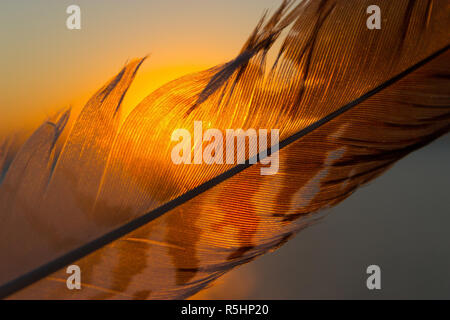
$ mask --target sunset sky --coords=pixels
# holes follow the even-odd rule
[[[37,124],[57,110],[70,106],[78,108],[131,58],[151,55],[142,67],[124,102],[125,113],[153,90],[168,81],[188,73],[201,70],[232,59],[241,47],[266,9],[275,9],[282,0],[231,0],[223,1],[195,0],[191,1],[179,0],[156,1],[152,0],[125,1],[121,0],[84,0],[72,1],[50,0],[41,1],[7,0],[3,2],[0,14],[2,49],[0,53],[2,68],[0,103],[0,132],[4,133]],[[75,3],[81,7],[81,30],[67,30],[66,25],[66,7]]]

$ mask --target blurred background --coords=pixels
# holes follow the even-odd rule
[[[429,145],[409,155],[381,176],[364,187],[359,188],[354,194],[335,207],[328,210],[328,215],[321,222],[302,231],[279,249],[233,270],[218,280],[216,284],[192,297],[194,299],[450,299],[450,135],[447,134]],[[368,290],[366,286],[366,268],[373,263],[381,268],[381,290]]]
[[[0,37],[2,44],[0,55],[2,74],[0,78],[0,134],[25,126],[34,126],[57,110],[71,106],[77,111],[97,89],[118,72],[128,60],[149,55],[149,59],[142,66],[123,103],[125,114],[152,91],[163,84],[188,73],[199,71],[228,61],[236,56],[266,9],[276,9],[282,0],[163,0],[35,0],[2,0],[0,14]],[[66,26],[66,8],[74,3],[81,8],[81,30],[69,30]]]
[[[1,62],[0,93],[0,135],[19,130],[33,128],[56,111],[69,106],[78,111],[89,97],[122,67],[127,60],[149,54],[150,58],[143,65],[124,102],[125,114],[154,89],[172,79],[225,62],[236,55],[266,9],[276,9],[281,0],[132,0],[35,0],[2,0],[0,15]],[[303,231],[278,250],[230,272],[209,288],[192,297],[200,299],[248,299],[375,298],[450,298],[450,200],[450,137],[446,136],[402,160],[382,176],[330,211],[328,216],[322,222]],[[382,290],[369,291],[366,286],[366,267],[374,263],[381,267]],[[81,30],[67,30],[65,23],[67,18],[66,9],[72,3],[81,7]]]

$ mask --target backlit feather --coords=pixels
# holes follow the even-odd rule
[[[172,81],[152,93],[138,105],[120,126],[121,102],[143,59],[133,60],[90,99],[75,122],[59,154],[54,147],[70,115],[67,110],[40,126],[15,154],[7,167],[8,139],[0,145],[0,169],[4,172],[0,187],[0,260],[8,262],[0,264],[0,294],[13,298],[128,299],[185,298],[198,291],[229,270],[283,244],[294,234],[322,217],[320,211],[339,203],[363,184],[378,176],[403,156],[448,132],[450,123],[448,28],[450,24],[449,7],[447,1],[378,1],[383,14],[388,17],[379,31],[366,29],[366,9],[372,1],[285,1],[271,17],[262,19],[236,58],[224,64]],[[224,132],[229,128],[280,129],[279,172],[273,175],[260,175],[261,164],[173,164],[170,153],[176,143],[170,140],[172,132],[180,127],[192,131],[194,121],[202,121],[205,129],[216,128]],[[68,263],[80,265],[83,274],[81,291],[67,291],[65,267]],[[267,66],[268,52],[276,41],[281,42],[274,64]],[[252,148],[246,158],[265,156]]]

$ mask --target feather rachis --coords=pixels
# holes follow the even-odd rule
[[[173,128],[191,126],[194,119],[209,119],[213,128],[281,128],[281,141],[288,141],[280,152],[280,174],[263,179],[258,173],[259,165],[249,166],[201,192],[132,230],[128,237],[148,239],[155,242],[171,244],[168,248],[117,241],[102,247],[78,261],[88,273],[87,281],[94,289],[106,284],[110,291],[107,295],[88,292],[85,297],[115,297],[115,291],[125,296],[152,298],[184,297],[198,290],[230,268],[264,253],[308,223],[310,214],[340,202],[358,187],[374,178],[401,157],[448,131],[448,81],[448,52],[442,51],[440,56],[404,74],[393,82],[389,81],[447,45],[447,40],[436,29],[440,17],[429,18],[428,32],[413,27],[412,17],[423,17],[428,7],[413,6],[413,2],[383,2],[384,8],[402,16],[401,23],[392,26],[397,32],[368,35],[354,26],[364,20],[362,16],[355,22],[337,23],[351,7],[347,2],[324,1],[308,3],[299,15],[287,15],[297,34],[288,35],[277,67],[267,82],[260,73],[264,53],[251,56],[240,73],[235,67],[222,78],[220,67],[170,83],[151,95],[130,114],[121,129],[115,124],[105,148],[96,148],[106,153],[100,160],[103,174],[100,185],[98,179],[86,180],[93,186],[87,189],[86,208],[91,208],[86,220],[76,221],[83,233],[62,244],[59,250],[46,255],[47,260],[68,251],[136,218],[151,214],[159,208],[233,168],[229,166],[207,166],[176,168],[167,163],[167,138]],[[64,293],[54,284],[49,286],[45,279],[21,293],[51,295]],[[444,84],[433,88],[433,98],[415,93],[412,87],[427,92],[422,84],[431,79]],[[192,109],[213,78],[218,80],[200,105]],[[118,274],[124,267],[124,260],[134,266],[122,281]],[[419,34],[421,46],[413,51],[407,41]],[[88,161],[92,157],[75,143],[75,152]],[[416,118],[411,121],[411,100],[416,105],[430,105],[431,108],[413,108]],[[95,123],[84,134],[95,142]],[[440,81],[430,75],[447,70]],[[268,23],[269,29],[277,25],[277,14]],[[396,35],[403,32],[407,33],[400,45]],[[375,129],[382,123],[386,129],[379,133]],[[379,55],[380,59],[368,59],[367,54]],[[82,169],[76,167],[64,172],[77,172]],[[401,51],[386,50],[401,45]],[[261,49],[272,40],[261,41]],[[335,114],[341,106],[351,106]],[[160,113],[165,115],[163,119],[153,116]],[[91,200],[90,189],[97,195]],[[154,262],[150,257],[160,257]]]

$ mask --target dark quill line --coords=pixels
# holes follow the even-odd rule
[[[248,163],[238,165],[191,190],[180,196],[108,233],[41,266],[28,273],[25,274],[0,286],[0,298],[4,298],[25,287],[78,260],[144,225],[161,216],[165,213],[190,200],[220,183],[250,167],[253,158],[246,162]],[[301,130],[280,142],[279,147],[280,150],[354,107],[413,72],[449,49],[450,45],[448,45],[433,54],[390,79],[351,102],[345,105],[309,126]],[[266,150],[253,157],[260,160],[268,155]]]

